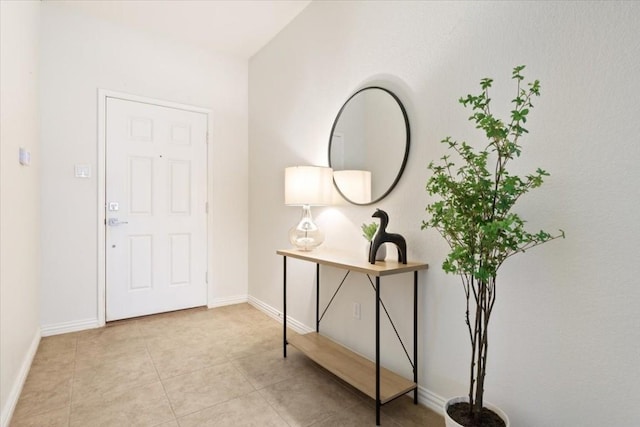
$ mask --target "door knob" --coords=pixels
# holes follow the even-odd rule
[[[119,221],[118,218],[109,218],[107,222],[108,225],[111,226],[117,226],[127,224],[129,223],[126,221]]]

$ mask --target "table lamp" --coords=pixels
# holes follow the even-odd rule
[[[298,224],[289,230],[289,240],[298,250],[309,251],[319,246],[324,240],[324,235],[313,221],[310,208],[312,205],[319,206],[331,204],[333,187],[332,182],[333,171],[330,167],[308,166],[294,166],[285,169],[285,204],[291,206],[302,206],[303,210],[301,218]]]

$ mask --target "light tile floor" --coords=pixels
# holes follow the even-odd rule
[[[40,344],[10,425],[14,427],[93,426],[311,426],[375,426],[375,406],[372,400],[339,380],[290,346],[286,360],[282,356],[282,325],[246,303],[214,309],[194,309],[112,323],[103,328],[43,338]],[[408,426],[437,427],[444,426],[443,418],[421,405],[413,405],[411,398],[403,397],[383,406],[381,420],[383,426]]]

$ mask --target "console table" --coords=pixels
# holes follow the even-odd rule
[[[376,404],[376,425],[380,425],[380,406],[413,390],[415,403],[417,404],[418,355],[417,312],[417,295],[418,271],[428,269],[428,264],[416,262],[401,263],[394,261],[380,261],[370,265],[363,255],[360,259],[354,255],[325,250],[318,250],[307,252],[292,250],[278,250],[277,254],[283,256],[283,321],[284,325],[283,340],[283,356],[287,357],[287,343],[292,345],[321,366],[375,400]],[[319,329],[321,318],[319,311],[320,275],[320,264],[348,271],[324,311],[325,313],[351,271],[366,274],[375,290],[375,363],[349,350],[337,343],[321,335]],[[293,336],[287,339],[287,256],[316,264],[316,332]],[[380,277],[413,272],[413,361],[409,355],[380,297]],[[380,311],[381,305],[387,315],[413,369],[413,377],[412,381],[380,366]],[[375,277],[375,286],[371,280],[371,276]]]

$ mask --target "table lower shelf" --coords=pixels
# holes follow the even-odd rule
[[[288,343],[299,350],[309,358],[335,375],[370,397],[376,400],[376,365],[369,360],[349,350],[329,339],[315,332],[302,335],[294,335],[287,338]],[[380,372],[380,403],[384,404],[416,388],[416,383],[381,367]]]

